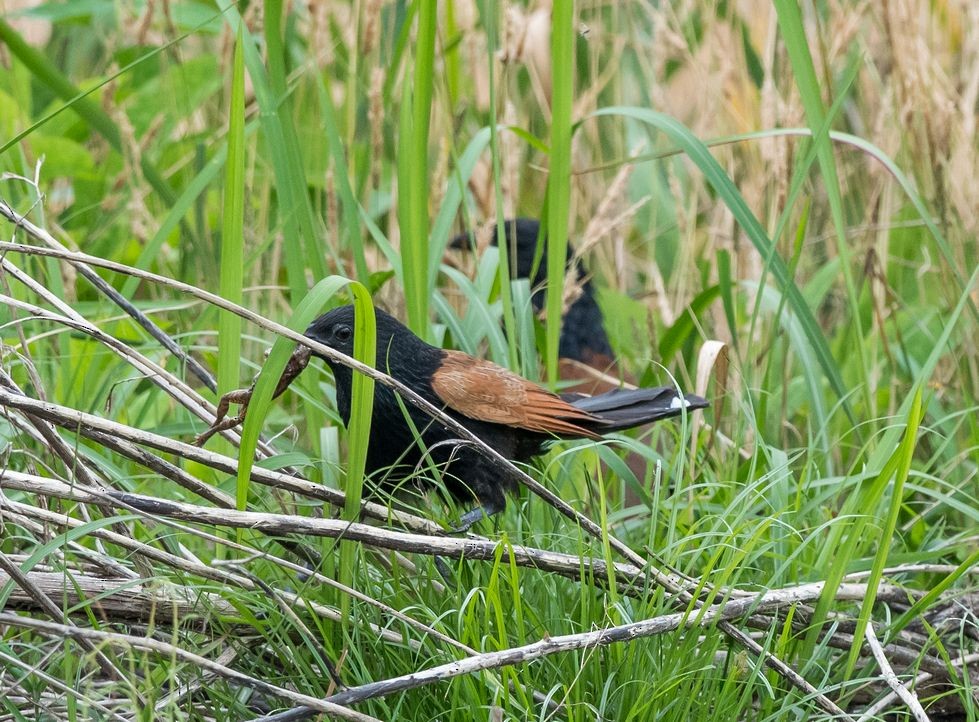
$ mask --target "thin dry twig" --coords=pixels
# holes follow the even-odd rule
[[[258,588],[248,577],[203,564],[199,561],[181,557],[120,535],[106,529],[89,529],[88,534],[97,539],[102,539],[148,559],[201,578],[254,592]],[[0,508],[9,519],[22,523],[19,517],[37,518],[48,524],[76,528],[82,526],[83,522],[68,516],[7,499],[0,495]],[[339,610],[307,600],[302,600],[303,605],[317,615],[335,622],[342,622],[344,618]],[[391,643],[413,645],[396,632],[368,623],[368,627],[373,634]],[[299,601],[299,596],[283,591],[279,592]]]
[[[477,672],[531,662],[553,654],[582,650],[622,643],[693,627],[708,627],[721,621],[735,619],[755,609],[767,608],[765,601],[738,599],[695,612],[677,612],[636,622],[583,633],[549,637],[530,644],[498,651],[473,655],[465,659],[405,675],[349,688],[325,699],[340,704],[352,704],[369,699],[401,692]],[[823,584],[817,583],[796,588],[760,593],[759,598],[779,598],[781,604],[789,599],[818,598]],[[312,715],[312,710],[291,710],[290,720],[304,719]],[[281,716],[272,716],[265,719],[286,719]],[[851,592],[866,594],[864,589]]]
[[[106,503],[160,517],[190,522],[265,531],[277,534],[303,534],[343,539],[382,549],[473,560],[496,560],[500,543],[494,541],[413,534],[339,520],[313,518],[301,516],[208,508],[140,495],[116,492],[95,493],[55,481],[8,470],[0,479],[0,488],[31,489],[36,492],[87,503],[101,500]],[[796,586],[752,593],[746,592],[709,607],[699,607],[703,613],[723,606],[726,612],[717,616],[718,620],[756,615],[812,601],[822,594],[824,583],[816,582]],[[584,574],[597,579],[607,579],[606,563],[603,559],[564,554],[547,550],[510,544],[507,549],[511,563],[577,578]],[[615,563],[615,576],[621,579],[622,588],[637,594],[644,579],[643,569],[627,564]],[[839,601],[858,601],[866,597],[867,584],[840,584],[833,597]],[[881,601],[906,602],[908,598],[906,590],[888,585],[879,585],[876,595]],[[911,651],[894,647],[907,662],[942,667],[941,660],[922,660]],[[852,644],[852,637],[848,637],[847,648]],[[234,582],[240,585],[240,576]]]
[[[899,697],[898,692],[892,688],[891,691],[865,710],[856,722],[871,722],[878,719]],[[961,656],[951,661],[950,666],[954,668],[964,668],[979,661],[979,652]],[[908,687],[918,688],[936,676],[930,672],[923,672],[914,678],[914,680],[908,683]],[[979,693],[973,688],[972,697],[974,704],[979,705]]]
[[[897,676],[892,668],[876,635],[873,624],[867,624],[865,635],[866,641],[872,653],[880,668],[882,677],[886,683],[893,691],[908,707],[912,712],[917,722],[931,722],[913,690],[905,686]]]
[[[194,461],[229,474],[237,474],[238,463],[236,459],[162,436],[141,430],[73,409],[12,393],[0,386],[0,407],[14,408],[34,414],[68,430],[87,436],[103,434],[114,435],[134,443],[141,444]],[[253,467],[251,479],[256,483],[274,487],[326,502],[342,509],[346,496],[337,490],[280,472]],[[440,533],[442,528],[433,522],[399,510],[394,510],[376,503],[364,501],[361,508],[363,516],[387,522],[393,521],[408,529],[413,529],[429,533]]]

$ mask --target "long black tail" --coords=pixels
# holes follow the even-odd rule
[[[708,407],[710,403],[702,397],[693,394],[679,395],[674,387],[655,387],[657,388],[618,389],[595,396],[588,396],[580,394],[561,394],[562,398],[576,407],[597,417],[600,421],[593,425],[576,420],[575,423],[598,433],[604,433],[626,429],[646,424],[662,419],[680,415],[685,408],[687,412]]]

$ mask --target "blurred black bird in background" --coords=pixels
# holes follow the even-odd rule
[[[559,438],[600,438],[601,434],[631,428],[708,406],[708,401],[696,395],[679,395],[673,387],[613,390],[593,397],[575,393],[558,396],[502,367],[458,351],[442,349],[429,345],[390,315],[377,308],[377,368],[396,379],[451,416],[503,456],[517,462],[526,462],[543,452],[546,442]],[[514,490],[518,481],[474,449],[463,444],[452,431],[412,405],[400,402],[394,390],[376,383],[366,470],[369,475],[384,474],[373,482],[389,487],[398,485],[431,463],[440,470],[447,492],[462,502],[475,498],[482,505],[461,517],[460,531],[482,518],[505,509],[505,492]],[[314,321],[304,335],[345,354],[352,355],[355,330],[353,305],[331,310]],[[353,369],[324,358],[334,373],[338,410],[345,424],[350,422]]]
[[[574,248],[569,244],[567,250],[566,265],[574,269],[575,276],[581,287],[581,293],[569,306],[563,320],[559,343],[559,357],[581,363],[606,373],[614,367],[614,356],[604,324],[603,316],[595,297],[595,290],[588,274],[574,255]],[[535,270],[534,263],[537,254],[540,224],[536,219],[517,218],[503,221],[504,234],[508,249],[516,252],[510,256],[516,261],[511,267],[511,278],[529,278],[532,291],[531,301],[536,315],[544,308],[545,300],[547,238],[540,239],[540,259]],[[472,233],[463,233],[450,240],[450,248],[465,248],[473,243]],[[491,244],[496,245],[498,239],[495,230],[491,236]]]

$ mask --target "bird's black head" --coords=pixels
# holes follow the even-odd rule
[[[331,310],[314,320],[305,331],[306,336],[349,356],[353,355],[355,327],[354,305],[345,305]],[[375,307],[377,349],[387,349],[394,339],[402,347],[409,349],[416,343],[423,343],[415,335],[395,318],[382,310]]]
[[[375,367],[414,387],[418,378],[429,379],[441,361],[443,351],[426,343],[391,315],[375,307],[376,327],[376,350]],[[354,336],[356,332],[354,308],[351,304],[330,310],[312,322],[305,332],[306,336],[348,356],[353,356]],[[345,422],[349,421],[352,371],[349,367],[321,356],[334,373],[338,408]],[[396,406],[392,392],[385,387],[375,386],[375,393]],[[414,390],[424,389],[422,385]]]
[[[375,307],[377,367],[396,376],[414,367],[441,357],[441,350],[428,344],[388,313]],[[353,305],[346,305],[329,311],[312,322],[305,332],[306,336],[348,356],[352,356],[356,329],[354,309]],[[336,372],[349,372],[349,368],[323,358]]]
[[[354,331],[354,308],[351,304],[333,309],[314,320],[306,330],[304,335],[336,350],[347,355],[353,355]]]

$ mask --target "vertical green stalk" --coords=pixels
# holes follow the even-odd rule
[[[548,236],[546,314],[546,362],[548,383],[553,387],[557,382],[558,362],[558,348],[567,247],[570,194],[570,171],[574,61],[574,8],[572,0],[555,0],[552,11],[551,48],[552,78],[552,114],[550,160],[547,192],[548,196],[547,222]]]
[[[449,39],[451,46],[448,50],[443,50],[443,55],[445,67],[446,83],[449,107],[454,108],[459,97],[460,88],[459,43],[454,42],[458,32],[458,28],[455,16],[455,2],[446,2],[445,7],[445,37]]]
[[[375,379],[355,371],[352,381],[351,417],[348,426],[349,456],[347,472],[343,489],[346,498],[341,518],[352,523],[358,521],[363,494],[364,478],[372,418]],[[354,358],[373,367],[376,362],[376,319],[371,297],[366,287],[359,283],[353,282],[348,285],[354,298],[355,317]],[[339,579],[342,584],[357,588],[356,573],[358,566],[359,544],[349,541],[340,541]],[[349,624],[352,600],[349,594],[341,594],[339,601],[342,619]]]
[[[354,296],[356,333],[354,351],[355,358],[373,367],[376,356],[375,319],[369,293],[361,284],[343,277],[334,275],[321,280],[298,303],[287,324],[290,329],[302,332],[336,293],[349,285]],[[275,342],[256,380],[242,431],[239,456],[238,481],[238,504],[240,508],[247,493],[259,434],[273,399],[273,392],[296,344],[281,336]],[[353,382],[349,441],[348,472],[343,490],[347,496],[344,512],[346,518],[354,518],[361,501],[373,403],[373,379],[356,373]]]
[[[323,74],[317,86],[323,123],[323,127],[333,165],[337,191],[341,204],[341,227],[335,231],[340,237],[342,246],[349,249],[353,254],[358,281],[367,283],[370,275],[364,252],[364,247],[360,240],[360,211],[348,173],[348,160],[341,139],[336,110],[333,103],[330,89],[331,83],[327,74]],[[335,229],[327,229],[332,233]]]
[[[513,369],[518,369],[516,322],[511,290],[510,257],[510,248],[506,241],[506,237],[503,225],[504,219],[501,177],[502,172],[499,149],[499,129],[496,116],[497,108],[497,87],[495,71],[498,29],[497,24],[498,6],[494,3],[485,3],[482,19],[487,39],[487,58],[489,85],[490,143],[497,225],[496,230],[499,255],[498,275],[503,314],[503,320],[507,341],[509,366]],[[533,364],[536,369],[537,362],[535,357]]]
[[[282,25],[283,7],[281,0],[264,0],[265,36],[268,61],[268,85],[261,94],[253,72],[252,76],[264,120],[277,183],[278,201],[286,249],[284,254],[292,302],[294,303],[305,294],[307,288],[306,273],[308,267],[316,279],[326,276],[326,266],[315,238],[317,225],[309,198],[303,161],[289,103],[285,61],[285,48]]]
[[[409,99],[407,92],[403,96],[403,100],[409,100],[408,104],[403,103],[398,164],[398,213],[401,232],[401,245],[408,324],[413,331],[423,337],[428,337],[428,141],[433,85],[435,34],[437,3],[430,0],[417,0],[418,26],[413,91]]]
[[[233,63],[229,109],[228,149],[225,171],[224,196],[220,256],[219,289],[221,297],[237,304],[241,304],[243,281],[243,236],[245,144],[245,114],[243,33],[240,25],[237,34]],[[235,314],[221,313],[219,317],[217,375],[218,393],[223,394],[238,387],[241,350],[241,318]],[[245,499],[238,499],[239,509],[244,509]]]
[[[860,318],[859,298],[851,267],[850,252],[846,237],[846,226],[832,142],[827,134],[819,134],[826,120],[826,114],[814,65],[797,0],[776,0],[775,4],[778,20],[793,73],[813,136],[813,141],[816,145],[817,157],[825,187],[837,238],[837,248],[851,309],[851,322],[854,335],[853,344],[858,357],[863,397],[868,409],[873,409],[870,380],[867,374],[868,365],[865,358],[864,341]]]
[[[917,441],[919,425],[923,417],[922,408],[922,385],[918,384],[916,389],[907,419],[903,438],[886,468],[892,468],[891,472],[883,479],[891,488],[890,504],[878,538],[877,548],[867,585],[867,593],[863,600],[853,636],[854,642],[848,655],[844,678],[850,679],[859,657],[867,624],[871,623],[873,608],[894,538],[894,534],[900,512],[904,504],[904,486],[909,474]]]

